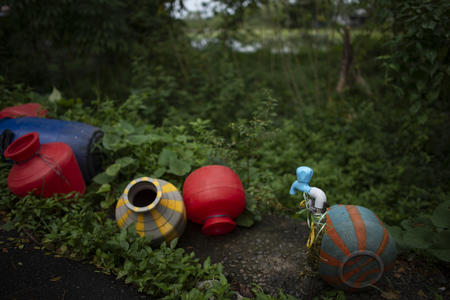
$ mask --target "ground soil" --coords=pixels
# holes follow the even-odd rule
[[[321,280],[318,274],[312,274],[308,269],[306,243],[309,231],[305,223],[291,218],[274,216],[265,216],[263,220],[250,228],[237,227],[233,232],[226,235],[209,237],[202,234],[200,225],[189,223],[185,233],[178,244],[188,251],[194,251],[197,256],[204,259],[210,255],[212,262],[222,263],[225,272],[233,288],[244,296],[252,296],[251,290],[255,284],[270,295],[277,296],[280,288],[284,293],[303,299],[321,298],[329,294],[333,295],[337,292]],[[346,299],[422,299],[439,299],[439,295],[444,299],[450,299],[450,288],[449,284],[450,272],[450,264],[434,265],[411,254],[407,256],[399,256],[393,270],[381,279],[376,288],[369,288],[358,293],[345,293]]]
[[[304,299],[323,299],[327,295],[337,294],[334,289],[326,284],[317,276],[309,276],[307,270],[305,242],[308,234],[307,226],[300,221],[284,217],[266,216],[263,220],[250,228],[237,227],[232,233],[221,236],[206,236],[202,234],[200,225],[189,223],[184,234],[180,240],[179,245],[188,251],[193,251],[202,261],[210,256],[212,262],[221,263],[232,288],[243,296],[253,297],[252,289],[258,288],[274,296],[278,295],[280,289],[285,293]],[[151,299],[145,295],[138,293],[135,287],[100,272],[93,266],[48,254],[36,249],[36,245],[31,241],[20,250],[13,241],[8,240],[10,234],[0,230],[0,299]],[[372,288],[356,293],[345,293],[345,299],[450,299],[450,266],[446,264],[436,264],[425,262],[423,258],[411,254],[398,257],[394,269],[380,281],[377,288]]]

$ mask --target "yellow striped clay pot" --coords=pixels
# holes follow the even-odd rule
[[[153,246],[157,246],[164,241],[169,242],[173,239],[180,236],[184,231],[186,223],[186,212],[184,203],[181,195],[174,185],[164,180],[146,177],[142,177],[132,180],[125,189],[116,206],[116,210],[115,214],[117,223],[120,228],[125,228],[134,222],[135,224],[137,233],[142,236],[151,236]]]

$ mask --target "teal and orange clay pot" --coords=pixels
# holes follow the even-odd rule
[[[349,205],[334,205],[327,210],[325,232],[322,239],[320,251],[319,272],[322,278],[331,285],[339,289],[355,291],[375,284],[380,280],[384,273],[388,271],[393,267],[397,252],[395,242],[381,220],[370,210],[361,206]]]
[[[132,180],[125,189],[116,206],[116,219],[117,223],[120,228],[125,228],[134,223],[137,233],[141,236],[151,236],[153,246],[157,246],[164,241],[169,242],[175,238],[181,236],[184,231],[186,223],[186,212],[184,203],[181,195],[175,186],[168,182],[160,179],[155,179],[147,177],[142,177]]]
[[[300,191],[303,192],[305,200],[300,203],[307,215],[308,224],[311,230],[307,245],[311,250],[311,265],[315,266],[317,254],[319,251],[319,273],[323,280],[338,289],[356,291],[375,284],[380,280],[384,273],[388,271],[393,267],[397,253],[395,242],[381,220],[370,210],[364,207],[352,205],[334,205],[326,210],[327,197],[321,189],[309,186],[309,182],[313,174],[313,170],[306,166],[301,166],[296,169],[297,179],[291,186],[290,192],[291,196]]]

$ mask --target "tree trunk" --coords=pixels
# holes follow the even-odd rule
[[[350,70],[353,62],[353,47],[351,43],[350,29],[347,25],[344,29],[344,33],[343,54],[339,78],[336,88],[337,93],[341,93],[347,84],[349,73]]]

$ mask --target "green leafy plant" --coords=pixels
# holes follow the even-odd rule
[[[406,220],[401,223],[401,227],[397,226],[393,226],[389,228],[391,233],[394,237],[398,246],[403,250],[408,249],[418,249],[435,257],[440,260],[447,262],[450,262],[450,202],[448,200],[436,207],[432,215],[430,216],[421,216],[413,220]]]

